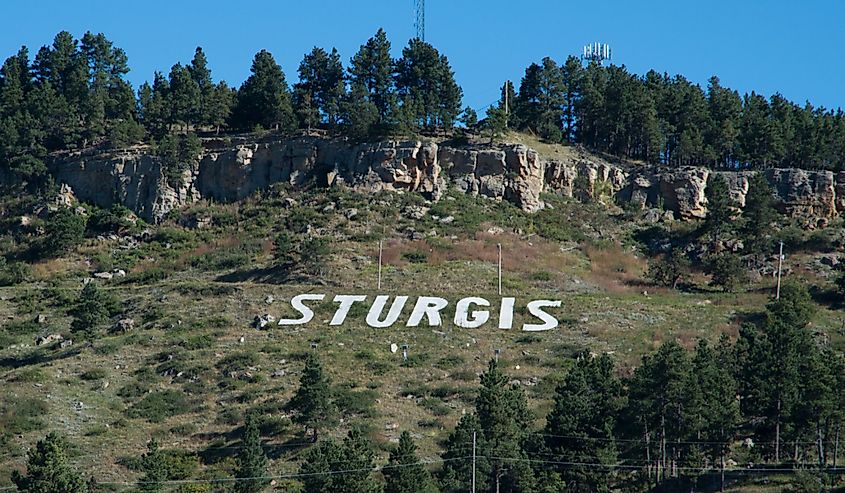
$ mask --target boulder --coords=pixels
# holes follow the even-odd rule
[[[134,319],[130,318],[125,318],[118,320],[112,329],[112,332],[119,333],[127,333],[133,331],[135,327]]]
[[[49,335],[37,337],[35,341],[36,346],[48,345],[53,344],[57,342],[62,342],[64,339],[62,335],[58,334],[49,334]]]

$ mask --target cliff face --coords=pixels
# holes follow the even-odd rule
[[[54,161],[51,167],[58,182],[69,185],[81,200],[105,207],[120,203],[148,221],[158,222],[169,212],[193,201],[207,199],[224,202],[237,201],[280,181],[298,188],[310,182],[320,186],[346,186],[362,192],[405,191],[422,193],[432,200],[438,200],[447,189],[509,201],[528,212],[535,212],[545,207],[540,195],[544,192],[561,194],[569,197],[588,195],[595,198],[633,204],[642,208],[661,204],[679,219],[701,218],[706,215],[705,187],[711,171],[700,167],[662,168],[617,166],[585,153],[574,152],[570,158],[548,160],[523,144],[513,144],[491,147],[453,147],[418,141],[386,141],[373,144],[350,145],[344,141],[305,137],[278,142],[248,144],[204,151],[197,164],[184,173],[177,187],[164,178],[161,160],[144,149],[86,156],[78,155]],[[764,172],[776,193],[781,211],[794,216],[829,218],[845,210],[845,172],[814,171],[791,169],[770,169]],[[729,185],[731,195],[739,207],[744,206],[749,180],[754,172],[717,172],[724,175]]]

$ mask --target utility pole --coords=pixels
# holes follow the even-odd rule
[[[471,489],[471,493],[476,493],[476,433],[474,430],[473,434],[472,453],[472,470]]]
[[[502,294],[502,247],[501,243],[497,243],[498,255],[498,293],[500,297]]]
[[[378,263],[378,273],[377,288],[380,292],[381,288],[382,270],[383,240],[379,240]]]
[[[776,295],[776,299],[779,299],[780,293],[781,284],[782,262],[784,257],[783,254],[783,243],[781,240],[780,244],[778,261],[777,282]]]

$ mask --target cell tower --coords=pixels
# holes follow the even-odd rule
[[[414,0],[414,8],[415,18],[414,25],[416,33],[416,38],[425,41],[425,0]]]
[[[590,62],[596,62],[600,64],[607,60],[612,60],[612,52],[610,47],[608,44],[604,44],[600,42],[584,45],[582,49],[581,60],[586,60]]]

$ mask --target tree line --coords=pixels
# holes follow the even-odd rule
[[[762,315],[742,325],[735,343],[723,335],[715,346],[702,339],[692,351],[673,341],[664,343],[654,354],[645,355],[635,369],[622,371],[608,355],[581,354],[558,383],[544,426],[539,428],[523,388],[509,379],[502,364],[493,359],[481,377],[473,412],[465,414],[443,443],[440,459],[427,461],[419,457],[412,436],[405,430],[385,463],[379,464],[374,446],[363,432],[353,428],[342,441],[318,433],[336,428],[338,411],[329,380],[315,351],[307,356],[297,392],[286,406],[296,422],[302,425],[311,445],[304,451],[298,471],[278,478],[291,481],[290,487],[308,493],[349,492],[422,493],[470,491],[473,480],[478,492],[637,491],[654,486],[695,490],[701,477],[720,478],[724,489],[725,471],[737,468],[765,473],[770,469],[838,473],[840,436],[845,410],[845,401],[840,390],[845,384],[845,359],[808,327],[815,307],[805,286],[788,282]],[[85,492],[95,487],[67,464],[65,440],[52,434],[29,452],[27,473],[16,472],[12,478],[20,492]],[[253,493],[265,490],[271,479],[256,416],[250,413],[247,417],[232,477],[214,480],[235,492]],[[163,491],[169,480],[167,458],[153,440],[138,465],[143,474],[138,484],[142,491]],[[438,465],[432,473],[429,463]]]
[[[37,182],[47,177],[44,160],[50,152],[83,149],[94,146],[121,147],[144,141],[165,142],[165,149],[171,153],[196,146],[173,137],[205,131],[253,131],[257,129],[274,129],[282,132],[319,127],[355,138],[453,127],[461,110],[462,91],[456,82],[448,59],[430,44],[412,38],[398,59],[391,58],[391,43],[382,29],[366,42],[344,67],[339,52],[316,47],[304,57],[298,68],[299,80],[291,88],[283,71],[270,52],[262,49],[253,59],[250,75],[237,90],[224,81],[214,82],[204,51],[198,47],[190,64],[175,63],[168,74],[155,73],[152,83],[145,83],[135,92],[126,78],[129,68],[127,55],[102,34],[85,33],[79,41],[67,32],[59,32],[51,45],[42,47],[32,61],[26,46],[7,59],[0,70],[0,171],[10,180]]]
[[[552,142],[570,142],[613,155],[667,165],[702,165],[720,169],[786,167],[845,170],[845,116],[841,109],[832,110],[810,104],[799,105],[777,94],[767,98],[755,92],[743,94],[722,85],[718,77],[711,77],[705,90],[680,75],[672,76],[651,70],[643,76],[628,72],[625,66],[603,66],[595,62],[584,66],[579,59],[570,56],[562,65],[548,57],[527,67],[516,92],[511,81],[502,85],[502,97],[493,110],[499,125],[531,131]],[[506,118],[500,117],[508,101]]]
[[[490,108],[481,123],[472,107],[461,110],[462,93],[448,59],[429,43],[412,38],[398,59],[392,59],[390,41],[381,29],[353,55],[345,68],[338,51],[316,47],[304,56],[298,68],[298,81],[291,85],[271,53],[262,49],[253,59],[250,76],[237,89],[222,81],[214,82],[204,51],[199,47],[189,64],[175,63],[168,74],[158,73],[136,91],[126,79],[129,67],[127,54],[103,35],[87,32],[78,40],[65,30],[56,35],[51,45],[41,47],[32,60],[26,46],[7,59],[0,69],[0,169],[8,179],[36,182],[46,177],[44,160],[50,152],[100,146],[120,147],[143,141],[159,141],[173,134],[203,131],[252,131],[258,128],[288,131],[318,127],[360,140],[389,134],[452,129],[459,119],[467,128],[489,129],[494,136],[509,128],[531,131],[552,142],[570,142],[617,156],[670,165],[703,165],[718,168],[759,168],[782,166],[839,170],[845,168],[845,119],[842,112],[790,102],[778,93],[768,98],[754,92],[742,95],[711,77],[706,90],[682,77],[650,71],[642,77],[628,72],[624,66],[585,65],[573,56],[561,64],[548,57],[527,67],[517,90],[510,81],[502,87],[502,99]]]

